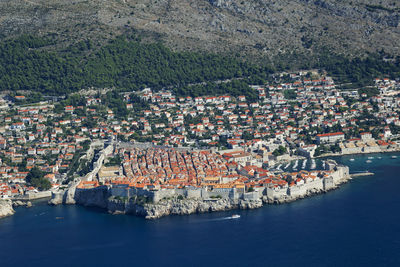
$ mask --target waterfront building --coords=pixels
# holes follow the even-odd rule
[[[336,132],[334,133],[318,134],[316,138],[318,144],[327,143],[335,143],[339,141],[343,141],[345,138],[345,136],[343,132]]]

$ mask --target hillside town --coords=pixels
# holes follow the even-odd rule
[[[317,166],[316,157],[351,154],[398,151],[400,132],[400,80],[375,79],[373,86],[360,90],[346,89],[334,83],[333,79],[317,71],[275,74],[275,82],[267,85],[250,85],[258,98],[252,99],[243,95],[193,96],[177,96],[170,90],[153,90],[147,87],[139,92],[117,92],[113,90],[89,90],[63,97],[38,97],[27,92],[1,95],[0,104],[1,115],[0,132],[0,198],[31,199],[51,196],[51,192],[60,191],[73,187],[80,189],[89,189],[104,186],[112,188],[114,197],[127,197],[134,192],[152,192],[152,201],[178,196],[200,196],[205,199],[216,198],[241,198],[256,199],[264,195],[271,199],[308,194],[312,189],[327,190],[338,185],[348,173],[342,166],[324,161]]]

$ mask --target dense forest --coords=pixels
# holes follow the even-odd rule
[[[32,90],[43,93],[52,94],[67,93],[82,88],[85,84],[85,77],[81,69],[78,68],[80,60],[76,57],[61,56],[56,53],[48,52],[43,48],[52,44],[50,40],[28,36],[21,36],[19,39],[4,41],[0,43],[0,90]]]
[[[379,54],[374,54],[362,59],[358,58],[350,59],[326,52],[322,54],[320,62],[315,66],[324,69],[339,83],[343,84],[346,83],[351,83],[353,88],[358,88],[364,86],[373,84],[373,79],[379,77],[388,77],[393,79],[400,77],[400,62],[399,58],[391,60],[384,60],[386,55],[383,52]]]
[[[59,53],[47,51],[46,46],[53,44],[48,40],[30,36],[21,36],[19,39],[4,41],[0,43],[0,90],[31,90],[47,94],[60,94],[72,92],[87,87],[114,87],[124,90],[133,90],[147,86],[155,89],[170,86],[181,86],[186,84],[245,77],[255,74],[269,72],[266,68],[257,67],[245,62],[230,57],[204,53],[182,52],[173,52],[159,43],[145,44],[136,39],[123,37],[117,38],[97,51],[90,51],[92,47],[90,41],[77,44]]]
[[[140,42],[123,38],[117,38],[108,45],[102,48],[92,57],[88,61],[85,70],[89,84],[100,87],[107,86],[114,86],[129,89],[134,89],[146,86],[154,88],[159,88],[171,85],[176,85],[228,79],[238,77],[246,77],[255,73],[259,73],[261,69],[244,62],[229,57],[212,54],[202,53],[184,52],[174,53],[160,43],[148,44],[141,44]]]
[[[266,64],[255,65],[232,56],[190,52],[174,52],[159,43],[145,43],[134,36],[121,36],[111,41],[105,46],[98,48],[93,46],[90,40],[80,42],[61,51],[48,48],[55,45],[51,39],[23,35],[16,39],[0,41],[0,90],[29,90],[49,95],[65,94],[89,87],[114,87],[120,90],[134,90],[146,87],[157,89],[171,86],[178,95],[187,95],[196,96],[208,94],[219,94],[246,95],[250,100],[256,96],[246,84],[265,82],[273,71],[282,71],[291,67],[278,62],[273,68]],[[369,85],[376,76],[400,77],[400,66],[398,61],[382,61],[382,55],[372,55],[363,59],[349,59],[336,55],[323,52],[317,62],[308,67],[324,69],[335,78],[337,83],[352,83],[353,87]],[[243,79],[220,83],[215,81],[238,78]]]

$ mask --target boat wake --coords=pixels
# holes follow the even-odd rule
[[[219,221],[230,220],[239,219],[240,217],[240,215],[233,215],[231,216],[219,218],[214,219],[206,220],[203,222]]]
[[[95,250],[107,248],[120,247],[124,246],[124,243],[122,242],[116,242],[118,243],[100,244],[95,244],[88,246],[79,246],[68,248],[71,250],[76,251],[80,251]]]

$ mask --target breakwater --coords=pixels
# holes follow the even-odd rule
[[[373,154],[384,154],[391,153],[400,152],[400,146],[394,146],[396,147],[384,148],[378,147],[374,147],[371,149],[362,149],[362,148],[351,150],[345,150],[338,153],[325,153],[315,157],[314,158],[336,157],[347,156],[351,155],[356,156],[366,155]]]
[[[34,192],[29,192],[23,195],[13,197],[12,199],[16,201],[27,201],[41,199],[46,198],[50,198],[52,195],[52,193],[49,189],[48,191]]]

